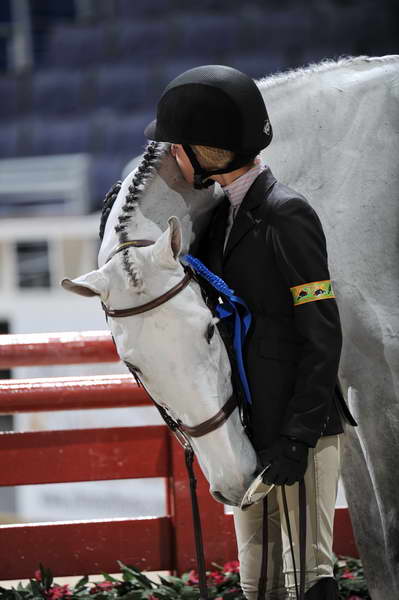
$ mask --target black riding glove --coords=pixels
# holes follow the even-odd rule
[[[271,463],[270,467],[263,475],[263,482],[269,485],[273,483],[277,485],[291,485],[302,479],[306,471],[308,460],[308,451],[309,447],[304,443],[281,435],[276,442],[269,448],[258,452],[259,458],[263,468]]]

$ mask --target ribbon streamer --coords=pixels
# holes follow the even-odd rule
[[[192,268],[195,274],[203,278],[215,288],[219,294],[219,303],[216,308],[216,313],[220,319],[231,317],[234,319],[234,330],[233,345],[240,378],[243,387],[245,399],[247,403],[252,404],[250,391],[243,360],[243,345],[252,320],[252,316],[248,307],[244,300],[234,294],[234,292],[222,279],[212,272],[197,258],[189,254],[180,257]]]

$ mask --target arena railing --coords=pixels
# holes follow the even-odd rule
[[[117,559],[149,571],[168,570],[176,574],[196,567],[189,484],[187,478],[183,450],[165,425],[153,425],[50,431],[3,432],[0,436],[0,486],[157,477],[164,478],[166,489],[165,516],[157,517],[121,518],[9,524],[0,526],[0,547],[4,549],[0,563],[0,580],[32,577],[40,562],[58,576],[93,574],[117,571]],[[152,405],[151,401],[142,388],[138,388],[131,375],[118,375],[63,377],[0,380],[0,413],[9,414],[82,409],[95,409]],[[42,365],[94,363],[119,361],[109,332],[70,332],[64,333],[13,335],[0,335],[0,369]],[[232,515],[225,514],[224,507],[210,496],[208,484],[196,463],[195,468],[207,566],[235,559],[237,554]],[[347,509],[336,509],[334,528],[334,552],[358,557]]]

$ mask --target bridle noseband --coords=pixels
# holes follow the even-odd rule
[[[195,426],[190,426],[186,425],[179,420],[176,423],[170,416],[151,396],[146,390],[168,425],[175,433],[179,432],[183,439],[178,439],[182,444],[187,443],[188,439],[184,439],[184,434],[188,434],[192,437],[200,437],[215,430],[224,423],[238,405],[237,399],[234,393],[218,412],[212,417]],[[148,311],[163,304],[178,294],[190,283],[191,279],[197,280],[190,267],[184,266],[185,274],[183,279],[160,296],[144,304],[134,307],[122,309],[110,309],[102,302],[102,307],[107,317],[120,318],[137,315]],[[106,261],[107,264],[115,255],[129,247],[146,247],[154,244],[154,241],[145,239],[138,239],[124,242],[111,252]],[[129,369],[135,378],[138,384],[144,387],[135,370],[129,363],[126,363]]]

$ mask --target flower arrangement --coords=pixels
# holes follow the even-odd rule
[[[171,600],[199,600],[198,573],[194,570],[184,573],[181,577],[171,576],[159,577],[159,583],[151,580],[138,568],[118,561],[122,577],[118,579],[106,573],[102,574],[103,582],[90,582],[87,576],[82,577],[74,586],[55,584],[50,570],[42,565],[26,585],[18,584],[17,588],[7,589],[0,587],[0,600]],[[354,558],[335,555],[334,573],[339,585],[339,600],[370,600],[360,560]],[[240,584],[238,561],[229,561],[222,566],[212,562],[213,570],[207,571],[208,594],[210,600],[245,600]]]

